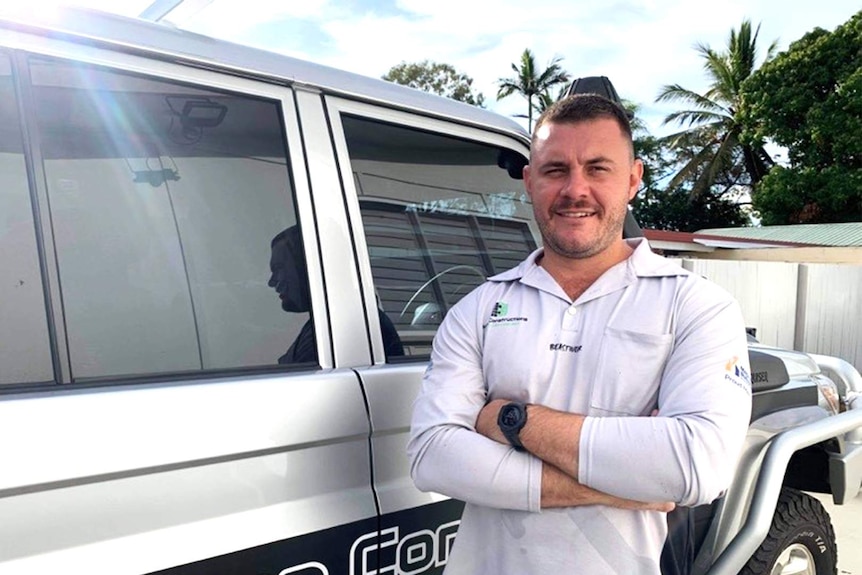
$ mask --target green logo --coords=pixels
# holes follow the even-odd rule
[[[492,312],[492,317],[499,317],[506,316],[508,312],[508,304],[501,301],[496,303]]]

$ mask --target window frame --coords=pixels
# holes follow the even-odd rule
[[[0,385],[0,391],[22,385],[29,386],[50,385],[56,381],[56,374],[60,372],[55,335],[51,315],[52,301],[48,294],[46,279],[45,243],[39,224],[41,220],[40,207],[36,193],[35,186],[32,145],[25,115],[25,94],[22,90],[22,67],[17,52],[5,46],[0,46],[3,57],[7,59],[10,67],[10,79],[13,91],[14,105],[16,107],[18,124],[16,128],[20,130],[22,159],[24,164],[25,185],[32,215],[32,229],[40,283],[37,289],[41,292],[41,298],[43,302],[42,314],[37,320],[45,322],[46,339],[44,343],[49,363],[42,368],[52,373],[50,378],[42,380],[32,379],[26,382],[4,383]]]
[[[325,98],[326,107],[333,134],[333,143],[337,156],[344,197],[354,242],[359,277],[363,285],[368,286],[363,292],[363,303],[366,310],[374,310],[377,306],[369,251],[361,214],[360,197],[354,181],[352,167],[341,115],[349,115],[365,120],[382,122],[411,130],[420,130],[438,135],[513,150],[529,159],[529,140],[526,135],[520,138],[485,129],[422,115],[416,112],[407,112],[330,95]],[[369,313],[367,317],[372,336],[372,364],[377,365],[386,363],[380,325],[377,314]],[[402,361],[427,362],[427,355],[407,355]],[[531,217],[527,225],[535,238],[539,238],[539,231]]]
[[[0,391],[13,391],[23,388],[62,386],[72,384],[76,387],[126,382],[157,381],[204,378],[242,373],[264,373],[279,369],[293,369],[286,366],[259,366],[133,375],[108,376],[73,382],[71,362],[58,258],[52,226],[48,189],[31,90],[30,58],[46,58],[72,65],[95,66],[114,73],[135,75],[154,80],[219,91],[272,101],[279,108],[284,124],[282,135],[287,154],[288,175],[293,193],[297,220],[301,225],[312,304],[312,316],[316,329],[319,366],[332,367],[332,356],[329,344],[329,316],[324,298],[322,270],[318,258],[309,255],[319,253],[316,229],[316,222],[306,167],[306,148],[302,140],[296,98],[292,87],[273,84],[123,52],[104,49],[56,39],[15,34],[3,35],[3,47],[13,64],[15,82],[18,95],[31,195],[35,197],[36,229],[39,244],[52,354],[54,361],[54,380],[49,382],[12,384],[4,385]]]
[[[401,308],[402,315],[417,296],[427,289],[431,302],[445,315],[458,300],[454,301],[447,288],[448,282],[442,279],[448,272],[468,268],[479,280],[471,290],[487,278],[503,272],[513,267],[539,246],[530,229],[530,222],[490,217],[482,214],[449,212],[439,213],[421,213],[410,210],[405,211],[402,204],[377,198],[361,198],[359,203],[363,216],[363,226],[367,226],[369,217],[393,221],[402,220],[405,242],[408,235],[415,246],[421,253],[413,259],[415,268],[425,272],[426,281]],[[474,255],[469,248],[454,257],[465,258],[474,256],[477,261],[452,265],[445,262],[447,257],[438,253],[431,245],[435,239],[435,226],[447,227],[446,220],[464,223],[460,225],[450,224],[455,231],[464,231],[475,249]],[[503,266],[491,255],[489,244],[495,239],[484,234],[486,225],[508,227],[515,234],[521,237],[528,250],[513,261],[506,261]],[[409,329],[398,332],[404,343],[430,341],[435,331],[431,329]],[[381,300],[392,302],[394,298],[385,298],[381,296],[384,285],[376,285],[376,293]],[[375,257],[369,249],[369,260],[373,261]],[[387,286],[391,291],[398,292],[393,286]],[[391,265],[377,270],[391,269]],[[400,322],[395,320],[396,328]]]

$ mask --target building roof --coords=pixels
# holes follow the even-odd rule
[[[858,222],[823,224],[804,224],[739,228],[720,228],[699,230],[696,235],[706,234],[710,236],[762,242],[789,242],[799,244],[839,247],[862,247],[862,221]]]
[[[666,250],[693,252],[713,252],[716,248],[733,249],[779,248],[798,247],[811,247],[812,244],[774,240],[764,240],[753,238],[738,238],[730,236],[701,233],[692,233],[661,230],[643,229],[644,235],[654,248]]]

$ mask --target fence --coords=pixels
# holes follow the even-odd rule
[[[684,259],[680,261],[684,268],[704,276],[725,288],[736,297],[741,306],[747,326],[756,328],[758,340],[763,344],[840,357],[862,371],[862,265],[856,265]]]

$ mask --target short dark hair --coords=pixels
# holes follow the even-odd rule
[[[595,94],[574,94],[557,101],[544,111],[537,121],[533,133],[533,144],[540,128],[546,123],[563,124],[570,124],[606,118],[615,120],[624,134],[631,141],[633,137],[631,125],[626,111],[622,106],[602,96]]]

